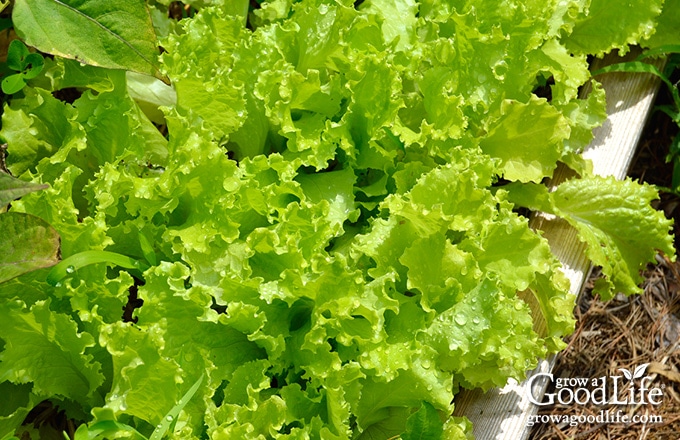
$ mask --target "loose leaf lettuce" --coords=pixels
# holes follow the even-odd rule
[[[35,216],[21,213],[9,212],[0,215],[0,228],[3,232],[0,242],[0,283],[30,271],[51,266],[57,263],[59,259],[60,238],[57,232],[46,222]]]
[[[511,199],[520,205],[542,210],[562,217],[577,229],[580,239],[586,243],[588,256],[595,264],[602,266],[602,271],[606,278],[599,281],[595,291],[605,298],[609,298],[618,291],[625,294],[642,293],[638,285],[642,280],[640,273],[646,263],[652,262],[657,251],[672,255],[674,251],[671,236],[667,234],[672,222],[650,206],[650,202],[658,197],[656,190],[648,185],[639,185],[630,180],[618,181],[611,177],[605,178],[594,176],[578,179],[572,179],[559,185],[551,194],[545,187],[533,185],[513,185],[509,187]]]
[[[647,206],[653,191],[648,187],[588,177],[588,166],[578,155],[604,114],[604,95],[595,82],[590,96],[578,98],[578,91],[589,79],[586,58],[568,39],[591,18],[584,2],[511,1],[501,8],[494,2],[291,0],[265,1],[243,20],[246,2],[194,1],[198,13],[166,28],[160,68],[172,81],[172,89],[131,75],[56,57],[5,108],[0,136],[8,143],[7,167],[24,180],[51,186],[12,203],[12,211],[31,213],[51,223],[61,236],[63,263],[56,283],[44,270],[16,277],[3,285],[0,309],[9,333],[1,333],[0,357],[39,356],[13,344],[14,338],[36,344],[80,378],[71,385],[56,382],[45,362],[34,362],[21,371],[1,362],[0,386],[13,392],[17,408],[0,412],[1,433],[12,432],[37,399],[49,399],[89,426],[78,433],[156,436],[167,426],[169,439],[295,438],[381,439],[397,436],[467,439],[472,429],[467,419],[449,418],[460,386],[489,388],[523,376],[539,358],[564,346],[560,338],[573,329],[573,297],[546,240],[514,211],[517,206],[539,207],[569,218],[588,238],[600,240],[593,259],[609,262],[612,287],[629,289],[639,264],[657,248],[672,254],[667,224]],[[532,190],[563,160],[586,177],[565,183],[553,193]],[[602,51],[632,41],[616,34],[596,42]],[[633,225],[646,225],[640,240],[627,240]],[[602,202],[602,211],[584,210],[583,200]],[[555,83],[541,99],[536,94],[551,76]],[[500,178],[515,182],[501,187]]]

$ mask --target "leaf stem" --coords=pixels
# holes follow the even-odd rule
[[[133,269],[146,270],[149,266],[140,261],[124,255],[107,251],[85,251],[71,256],[63,260],[52,268],[46,279],[47,283],[53,286],[57,286],[60,281],[77,270],[88,265],[102,263],[107,263],[129,269]]]

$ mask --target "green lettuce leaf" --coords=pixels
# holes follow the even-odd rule
[[[674,256],[672,237],[669,233],[673,221],[665,218],[662,212],[657,211],[650,206],[650,202],[659,196],[653,186],[638,184],[629,179],[618,181],[612,177],[593,176],[570,180],[561,184],[550,194],[545,187],[530,185],[514,185],[510,187],[510,199],[519,205],[541,210],[562,217],[577,229],[580,239],[586,243],[588,256],[596,265],[600,265],[607,278],[598,283],[595,290],[604,298],[611,298],[617,291],[628,295],[642,292],[638,285],[642,280],[640,273],[646,263],[654,261],[655,254],[659,251]]]
[[[3,319],[0,325],[5,348],[0,356],[0,377],[16,384],[33,383],[32,392],[44,398],[55,397],[67,398],[83,404],[101,403],[101,397],[97,393],[97,389],[105,380],[99,363],[93,360],[93,356],[86,351],[95,344],[94,338],[88,333],[78,331],[76,322],[67,315],[51,311],[49,300],[37,302],[29,308],[20,302],[4,303],[0,305]]]
[[[504,101],[501,107],[501,120],[494,123],[494,127],[486,138],[481,141],[480,146],[484,152],[501,160],[501,167],[505,178],[509,180],[530,181],[538,182],[545,177],[551,176],[562,154],[562,141],[569,137],[570,132],[568,123],[565,117],[544,100],[533,98],[526,104],[513,101]],[[512,149],[507,147],[513,145]]]
[[[10,212],[0,215],[0,227],[5,232],[0,241],[0,283],[30,271],[54,265],[59,261],[60,239],[56,231],[47,223],[35,216],[21,213]]]
[[[623,53],[627,52],[629,47],[652,35],[656,18],[661,12],[662,1],[658,0],[652,1],[637,0],[624,3],[613,3],[608,0],[591,0],[587,8],[577,19],[572,31],[563,41],[567,48],[574,53],[593,54],[600,56],[612,49],[618,49]]]

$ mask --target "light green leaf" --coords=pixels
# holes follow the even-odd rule
[[[166,433],[177,421],[177,417],[194,395],[203,381],[204,375],[202,374],[199,378],[177,403],[168,413],[157,427],[149,438],[149,440],[161,440]]]
[[[93,264],[106,263],[129,269],[136,269],[141,270],[146,269],[145,263],[126,256],[111,252],[94,250],[81,252],[70,256],[63,260],[51,270],[46,279],[47,283],[54,286],[63,279],[82,267]]]
[[[533,329],[533,323],[527,304],[511,292],[505,291],[498,287],[496,282],[485,279],[454,306],[437,316],[428,329],[419,335],[424,345],[431,347],[438,353],[437,365],[443,370],[452,372],[456,380],[463,386],[488,389],[494,386],[503,386],[509,377],[520,379],[524,377],[527,370],[535,366],[537,356],[543,356],[545,350]]]
[[[17,34],[28,44],[44,52],[107,68],[131,70],[163,78],[159,70],[158,51],[155,32],[144,0],[88,0],[84,1],[68,0],[16,0],[12,17]]]
[[[413,371],[402,371],[395,379],[387,382],[383,381],[380,376],[362,380],[361,397],[354,410],[357,417],[357,422],[364,430],[374,424],[390,418],[391,411],[395,408],[418,408],[426,397],[432,404],[441,409],[448,410],[449,406],[445,392],[433,388],[431,384],[426,382],[426,377],[420,376]],[[399,422],[401,433],[404,429],[405,418]]]
[[[65,397],[85,405],[97,401],[96,391],[104,380],[100,364],[94,360],[92,355],[87,353],[87,349],[94,346],[94,338],[90,334],[78,331],[77,324],[71,317],[50,310],[50,301],[39,301],[29,309],[20,302],[16,302],[0,305],[0,313],[3,318],[0,322],[0,333],[4,342],[4,350],[0,355],[0,380],[8,380],[17,384],[33,382],[33,393],[46,397]]]
[[[154,425],[158,425],[176,403],[179,396],[178,384],[181,380],[181,371],[175,360],[165,357],[160,349],[163,339],[162,329],[157,324],[141,329],[130,326],[122,322],[112,324],[102,325],[99,334],[100,342],[112,356],[114,370],[118,372],[113,378],[106,405],[118,415],[125,413],[145,420]]]
[[[664,46],[675,46],[673,52],[678,52],[678,45],[680,45],[680,35],[678,32],[678,24],[680,21],[680,2],[676,1],[668,0],[664,2],[662,11],[657,20],[655,31],[647,40],[642,43],[643,47],[647,47],[651,50],[649,51],[663,49]]]
[[[591,0],[590,5],[577,20],[571,34],[564,39],[565,46],[574,53],[591,54],[601,56],[612,49],[620,49],[623,53],[627,52],[629,46],[651,36],[654,30],[655,20],[661,11],[662,0],[634,0],[623,2],[608,0]]]
[[[89,426],[85,424],[80,425],[74,434],[74,440],[92,440],[112,438],[130,438],[133,440],[146,440],[146,438],[132,427],[128,425],[117,422],[113,420],[102,420],[104,421],[99,421]]]
[[[60,238],[57,232],[43,220],[35,216],[21,213],[9,212],[0,215],[0,230],[2,234],[0,238],[0,283],[30,271],[51,266],[57,263],[59,259]]]
[[[176,104],[177,98],[175,90],[171,87],[156,78],[146,75],[139,74],[135,72],[126,72],[127,88],[130,97],[134,99],[150,120],[158,124],[164,123],[165,119],[164,114],[160,111],[159,107],[170,107]]]
[[[23,89],[26,85],[25,79],[22,74],[17,73],[12,75],[7,76],[2,80],[1,87],[4,94],[10,95],[18,92]]]
[[[399,434],[403,432],[405,427],[405,422],[410,412],[410,408],[400,407],[390,407],[382,409],[381,413],[382,419],[372,424],[362,432],[357,438],[357,440],[381,440],[398,438]]]
[[[490,132],[480,143],[482,150],[489,155],[500,159],[503,176],[509,180],[530,181],[539,182],[543,177],[551,176],[562,154],[562,141],[569,137],[570,130],[568,120],[544,99],[533,97],[526,103],[514,101],[504,101],[501,107],[501,119],[494,123]]]
[[[578,230],[580,238],[588,244],[587,254],[594,264],[602,266],[602,271],[607,277],[606,283],[599,285],[598,293],[606,300],[618,292],[629,294],[642,292],[637,285],[643,280],[639,272],[646,263],[653,261],[657,249],[671,256],[675,254],[672,237],[669,233],[673,221],[665,218],[663,212],[656,210],[650,206],[650,202],[659,197],[653,186],[638,184],[630,180],[618,181],[613,178],[589,177],[580,179],[572,179],[560,185],[552,194],[554,213],[565,219]]]

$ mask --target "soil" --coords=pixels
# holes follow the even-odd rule
[[[680,436],[680,262],[672,262],[668,256],[658,255],[656,264],[650,264],[644,272],[643,295],[629,297],[619,295],[610,301],[604,302],[592,295],[592,284],[600,276],[597,268],[593,271],[575,309],[576,327],[574,334],[566,339],[567,348],[558,355],[553,373],[555,378],[584,378],[595,379],[605,377],[611,386],[613,377],[620,376],[619,402],[630,397],[632,387],[638,403],[641,399],[638,392],[642,387],[640,380],[644,380],[649,388],[660,388],[660,405],[650,403],[630,405],[598,405],[591,403],[554,404],[540,407],[538,415],[554,416],[550,422],[535,424],[529,440],[567,439],[580,440],[678,440]],[[665,162],[673,139],[678,133],[678,126],[663,112],[654,112],[649,120],[629,174],[632,178],[666,188],[670,188],[674,164]],[[675,221],[674,231],[676,250],[680,242],[680,197],[670,191],[662,191],[655,206]],[[614,421],[617,413],[628,417],[639,416],[638,423],[607,423],[606,416],[596,417],[601,414],[610,414],[610,421]],[[666,90],[661,89],[655,105],[668,104],[670,99]],[[630,382],[626,376],[627,372],[634,373],[639,366],[640,377]],[[547,394],[559,392],[552,384]],[[572,423],[580,417],[585,423]]]

